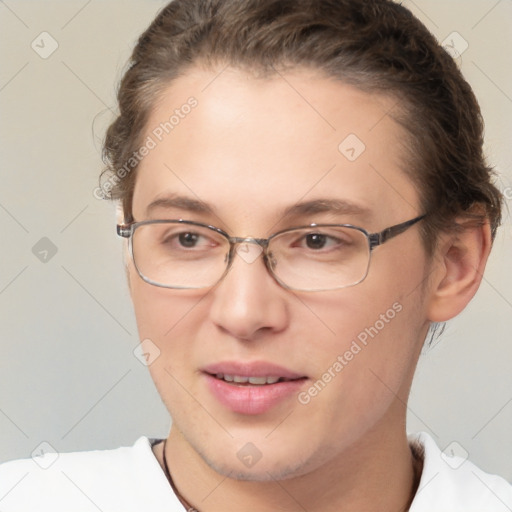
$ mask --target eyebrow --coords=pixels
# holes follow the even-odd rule
[[[371,214],[370,209],[347,200],[322,198],[317,200],[303,201],[287,207],[279,213],[278,217],[283,219],[289,217],[302,217],[315,214],[324,213],[343,215],[358,215],[362,216]],[[146,213],[148,214],[155,209],[161,208],[170,209],[178,209],[193,213],[208,214],[215,214],[214,207],[205,202],[184,196],[173,195],[158,198],[151,202],[146,209]]]
[[[199,200],[194,199],[184,196],[172,195],[170,196],[158,198],[151,202],[146,209],[146,213],[148,214],[153,210],[158,208],[175,209],[179,209],[194,213],[213,214],[213,208],[206,203]]]
[[[303,216],[321,213],[327,213],[351,215],[368,215],[371,213],[370,209],[347,200],[335,199],[318,199],[302,202],[300,202],[288,207],[281,213],[282,217],[288,217]]]

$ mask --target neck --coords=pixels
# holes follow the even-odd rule
[[[277,482],[271,480],[262,482],[236,480],[219,474],[207,465],[188,443],[177,428],[172,428],[166,444],[166,457],[172,478],[177,489],[187,502],[201,512],[234,509],[263,512],[307,510],[312,512],[394,511],[407,511],[418,486],[419,476],[414,474],[414,461],[408,444],[404,426],[400,429],[375,429],[367,433],[349,449],[332,458],[328,463],[309,473]],[[163,467],[163,450],[160,444],[160,450],[156,452],[157,457]]]

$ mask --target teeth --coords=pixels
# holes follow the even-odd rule
[[[249,383],[255,385],[262,385],[267,384],[267,378],[265,377],[249,377],[248,380]]]
[[[260,385],[273,384],[277,383],[280,379],[279,377],[250,377],[244,376],[230,375],[219,373],[215,375],[216,377],[227,382],[232,382],[240,384],[246,384],[248,383],[252,385]]]
[[[278,382],[279,381],[279,377],[266,377],[265,380],[266,380],[266,384],[273,384]],[[248,380],[251,382],[251,379]]]

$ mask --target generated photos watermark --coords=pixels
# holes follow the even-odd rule
[[[396,301],[385,313],[381,314],[374,324],[366,328],[359,333],[355,339],[353,339],[349,347],[344,353],[339,355],[326,370],[319,379],[306,390],[299,393],[297,397],[300,404],[305,405],[309,404],[314,397],[318,396],[333,379],[342,372],[342,371],[368,344],[374,338],[403,310],[402,304]]]
[[[169,134],[190,114],[192,110],[198,106],[198,100],[194,97],[190,97],[187,101],[178,108],[174,109],[173,113],[168,120],[162,122],[152,130],[150,135],[148,135],[141,146],[136,151],[135,150],[122,167],[118,168],[115,173],[102,182],[100,186],[94,189],[93,194],[96,199],[107,199],[115,186],[123,179],[130,174],[149,153]]]

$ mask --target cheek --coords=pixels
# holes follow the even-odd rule
[[[193,343],[187,341],[195,337],[195,330],[199,328],[199,323],[190,321],[196,312],[201,299],[196,296],[186,296],[183,291],[176,291],[156,287],[141,280],[137,273],[130,272],[130,286],[140,340],[150,344],[151,350],[159,355],[147,366],[159,394],[170,411],[171,407],[185,407],[187,400],[186,394],[181,391],[180,383],[188,382],[187,371],[190,370],[188,363],[193,360]]]
[[[421,285],[411,289],[411,275],[418,275],[418,269],[409,268],[405,265],[399,281],[396,272],[381,273],[382,279],[377,283],[372,278],[352,288],[348,288],[332,295],[301,297],[302,301],[311,313],[303,312],[302,323],[308,334],[304,357],[311,362],[314,369],[313,384],[302,396],[302,403],[316,402],[343,414],[350,410],[355,414],[376,414],[397,396],[403,401],[407,400],[408,389],[423,340],[424,322],[420,305],[423,301]]]
[[[149,369],[156,382],[156,372],[165,372],[164,365],[167,370],[181,374],[186,362],[192,360],[193,343],[189,341],[196,337],[196,332],[200,329],[201,325],[196,316],[200,310],[202,296],[188,291],[160,288],[144,282],[132,268],[129,272],[131,295],[135,312],[136,321],[140,340],[148,340],[158,348],[159,353],[158,364],[150,365]]]
[[[167,345],[186,324],[187,328],[191,332],[196,324],[191,324],[189,318],[194,315],[196,308],[201,303],[201,297],[193,296],[183,291],[175,291],[154,286],[143,282],[138,278],[139,282],[132,281],[131,291],[139,333],[141,337],[154,339],[155,343]]]
[[[403,338],[403,333],[407,332],[411,319],[409,314],[410,302],[404,304],[397,293],[395,297],[389,296],[377,304],[375,296],[370,302],[364,297],[352,296],[345,301],[339,299],[333,304],[324,303],[322,309],[307,299],[303,299],[309,310],[315,312],[315,319],[307,318],[307,314],[303,313],[302,322],[305,330],[309,331],[306,337],[305,357],[315,363],[317,376],[328,370],[334,361],[339,361],[343,367],[375,364],[380,366],[381,361],[389,363],[395,360],[389,356],[394,350],[398,355],[403,349],[406,353],[409,345]],[[335,365],[339,374],[342,370],[339,365]]]
[[[312,338],[306,356],[309,361],[314,362],[314,371],[310,386],[297,397],[299,408],[296,418],[302,417],[307,424],[309,418],[321,418],[322,422],[313,431],[317,437],[316,442],[321,445],[325,443],[325,439],[339,439],[339,449],[349,445],[375,426],[387,419],[401,417],[405,414],[405,405],[416,359],[416,349],[413,340],[404,338],[404,333],[408,333],[414,308],[396,302],[384,302],[381,308],[369,308],[367,304],[354,302],[347,304],[344,313],[332,314],[331,320],[337,334],[316,339]]]

